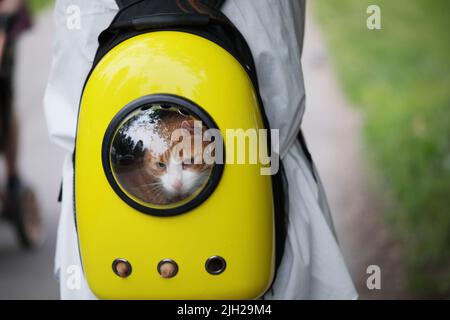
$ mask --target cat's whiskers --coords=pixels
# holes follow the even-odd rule
[[[154,183],[144,184],[139,185],[139,187],[147,187],[151,186],[156,187],[162,186],[162,182],[152,182]]]

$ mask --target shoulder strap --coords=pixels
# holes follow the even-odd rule
[[[253,66],[251,53],[245,40],[237,29],[225,15],[221,12],[220,8],[226,0],[115,0],[121,8],[109,27],[99,35],[99,47],[94,64],[114,46],[128,38],[144,32],[173,29],[195,33],[217,43],[229,51],[245,66]]]
[[[142,0],[116,0],[117,6],[118,4],[119,9],[122,9],[128,6],[141,1]]]
[[[179,5],[182,6],[183,2],[187,2],[194,6],[196,2],[197,3],[202,2],[202,3],[215,8],[220,9],[224,3],[226,1],[224,0],[190,0],[186,1],[176,1],[181,4]],[[148,1],[153,1],[151,0],[116,0],[116,2],[120,10],[121,9],[133,5],[139,2]]]

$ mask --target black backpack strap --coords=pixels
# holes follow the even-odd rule
[[[118,4],[119,9],[122,9],[126,7],[134,4],[138,2],[140,2],[143,0],[116,0],[117,6]]]
[[[121,8],[108,29],[104,30],[99,37],[99,48],[94,62],[94,66],[112,47],[129,38],[144,32],[163,30],[183,31],[193,33],[218,43],[238,59],[244,66],[253,67],[251,53],[245,40],[231,22],[220,10],[225,0],[116,0]]]
[[[223,5],[225,2],[225,0],[206,0],[207,4],[218,9],[220,9]]]
[[[231,22],[220,12],[220,8],[225,0],[116,0],[120,10],[118,14],[110,26],[109,30],[132,28],[139,30],[162,28],[168,28],[176,26],[203,26],[209,24],[210,20],[205,20],[205,18],[214,19],[228,24]],[[199,23],[195,23],[195,16],[202,19]]]
[[[192,4],[190,5],[201,2],[211,7],[213,7],[219,9],[221,8],[225,1],[226,0],[202,0],[200,1],[196,0],[192,0],[190,1],[186,1]],[[150,0],[116,0],[116,2],[119,8],[120,9],[133,5],[136,3],[146,1],[152,1]],[[176,1],[179,2],[182,6],[182,1]]]

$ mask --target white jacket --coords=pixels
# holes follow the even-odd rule
[[[326,199],[322,187],[315,179],[297,138],[305,107],[305,96],[301,63],[304,23],[304,0],[226,0],[223,11],[241,31],[249,44],[255,60],[262,97],[271,128],[280,130],[280,151],[287,178],[288,231],[284,256],[272,290],[265,295],[264,299],[355,299],[357,295],[337,243]],[[55,270],[60,280],[61,299],[96,299],[88,287],[82,273],[77,276],[81,269],[73,212],[73,168],[71,156],[74,146],[78,109],[84,83],[92,64],[98,45],[97,39],[100,32],[107,28],[118,11],[115,0],[57,0],[55,12],[56,38],[52,68],[45,98],[45,110],[50,134],[53,141],[68,151],[63,170],[63,201],[58,233]],[[80,12],[79,25],[72,20]]]

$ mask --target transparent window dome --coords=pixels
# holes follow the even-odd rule
[[[210,140],[204,139],[209,128],[200,118],[187,108],[174,104],[150,103],[138,108],[127,115],[115,130],[109,148],[109,161],[113,177],[118,186],[127,197],[142,206],[163,210],[182,206],[194,200],[209,184],[215,165],[214,155],[215,151],[215,144]]]

